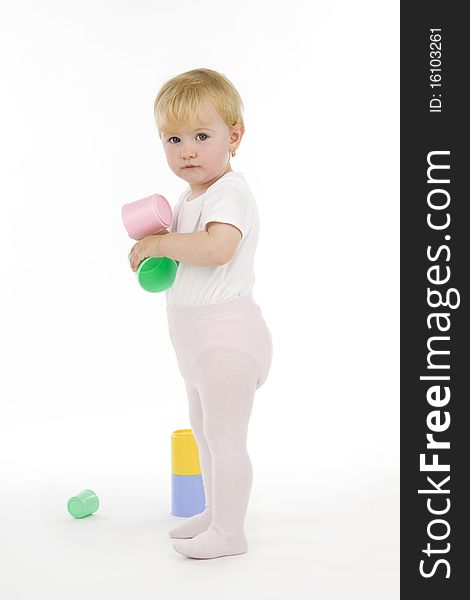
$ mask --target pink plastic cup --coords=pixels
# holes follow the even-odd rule
[[[155,194],[136,201],[125,204],[122,208],[122,217],[124,225],[131,238],[138,240],[155,233],[170,226],[172,222],[173,215],[171,207],[167,200],[161,195]]]

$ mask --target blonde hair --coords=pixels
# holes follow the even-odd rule
[[[198,109],[204,101],[209,100],[212,104],[228,127],[244,126],[243,112],[244,106],[238,91],[225,75],[213,70],[205,68],[199,68],[185,72],[166,81],[159,91],[154,103],[154,116],[160,136],[162,131],[172,131],[184,127],[195,128]]]

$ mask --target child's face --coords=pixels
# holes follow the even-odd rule
[[[169,167],[177,176],[188,182],[193,190],[199,189],[231,170],[230,163],[230,148],[234,149],[238,146],[242,133],[230,130],[211,103],[207,101],[200,108],[195,131],[188,130],[161,132],[161,139]],[[187,164],[196,165],[192,168],[186,168]]]

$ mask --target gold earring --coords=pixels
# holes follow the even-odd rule
[[[235,157],[235,150],[232,150],[231,155],[233,157]]]

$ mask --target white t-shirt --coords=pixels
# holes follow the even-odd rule
[[[241,296],[252,294],[255,279],[254,272],[254,259],[259,233],[259,216],[255,200],[242,172],[230,171],[217,180],[200,196],[188,201],[191,191],[189,186],[180,196],[174,209],[170,232],[188,233],[205,230],[208,223],[213,221],[231,224],[237,227],[242,235],[235,254],[228,263],[217,267],[197,266],[180,262],[175,280],[172,286],[166,290],[166,305],[210,304],[228,300]]]

